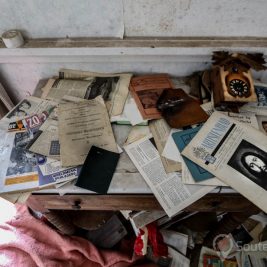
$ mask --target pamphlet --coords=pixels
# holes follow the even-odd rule
[[[267,138],[265,134],[248,125],[239,122],[219,112],[214,112],[190,143],[183,150],[182,154],[202,167],[242,194],[265,212],[267,212],[266,199],[267,201]]]

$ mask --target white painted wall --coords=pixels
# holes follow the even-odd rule
[[[124,12],[125,34],[128,36],[215,36],[257,36],[262,37],[267,36],[267,18],[266,14],[267,8],[267,1],[263,0],[197,0],[137,0],[133,1],[129,0],[124,0]]]
[[[0,0],[0,32],[15,28],[21,30],[26,37],[31,38],[65,38],[66,36],[73,37],[122,37],[124,32],[123,19],[123,15],[122,0],[34,0]]]
[[[13,28],[22,30],[25,36],[32,38],[67,37],[122,37],[125,29],[125,36],[246,36],[252,36],[267,37],[267,0],[204,0],[44,0],[0,0],[0,33],[6,30]]]

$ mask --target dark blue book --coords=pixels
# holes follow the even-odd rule
[[[200,129],[203,126],[200,126],[193,128],[174,133],[172,135],[174,141],[180,152],[187,146],[197,133]],[[192,161],[183,156],[182,156],[193,178],[196,182],[199,182],[207,179],[214,178],[214,176],[210,173]]]

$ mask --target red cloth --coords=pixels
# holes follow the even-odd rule
[[[77,237],[64,236],[51,228],[43,222],[35,218],[29,213],[28,208],[24,205],[16,205],[13,217],[3,221],[0,220],[0,266],[3,267],[17,266],[16,267],[25,266],[30,267],[34,266],[57,267],[63,266],[68,267],[72,266],[89,267],[112,266],[116,267],[133,266],[137,259],[136,257],[118,252],[98,249],[91,243],[84,239]],[[0,210],[3,212],[12,214],[12,210]],[[151,263],[144,266],[156,266]]]

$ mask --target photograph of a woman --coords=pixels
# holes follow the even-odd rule
[[[267,190],[267,153],[261,149],[252,144],[245,140],[242,140],[232,157],[229,159],[228,165],[235,169],[237,171],[241,173],[248,178],[266,190]]]

